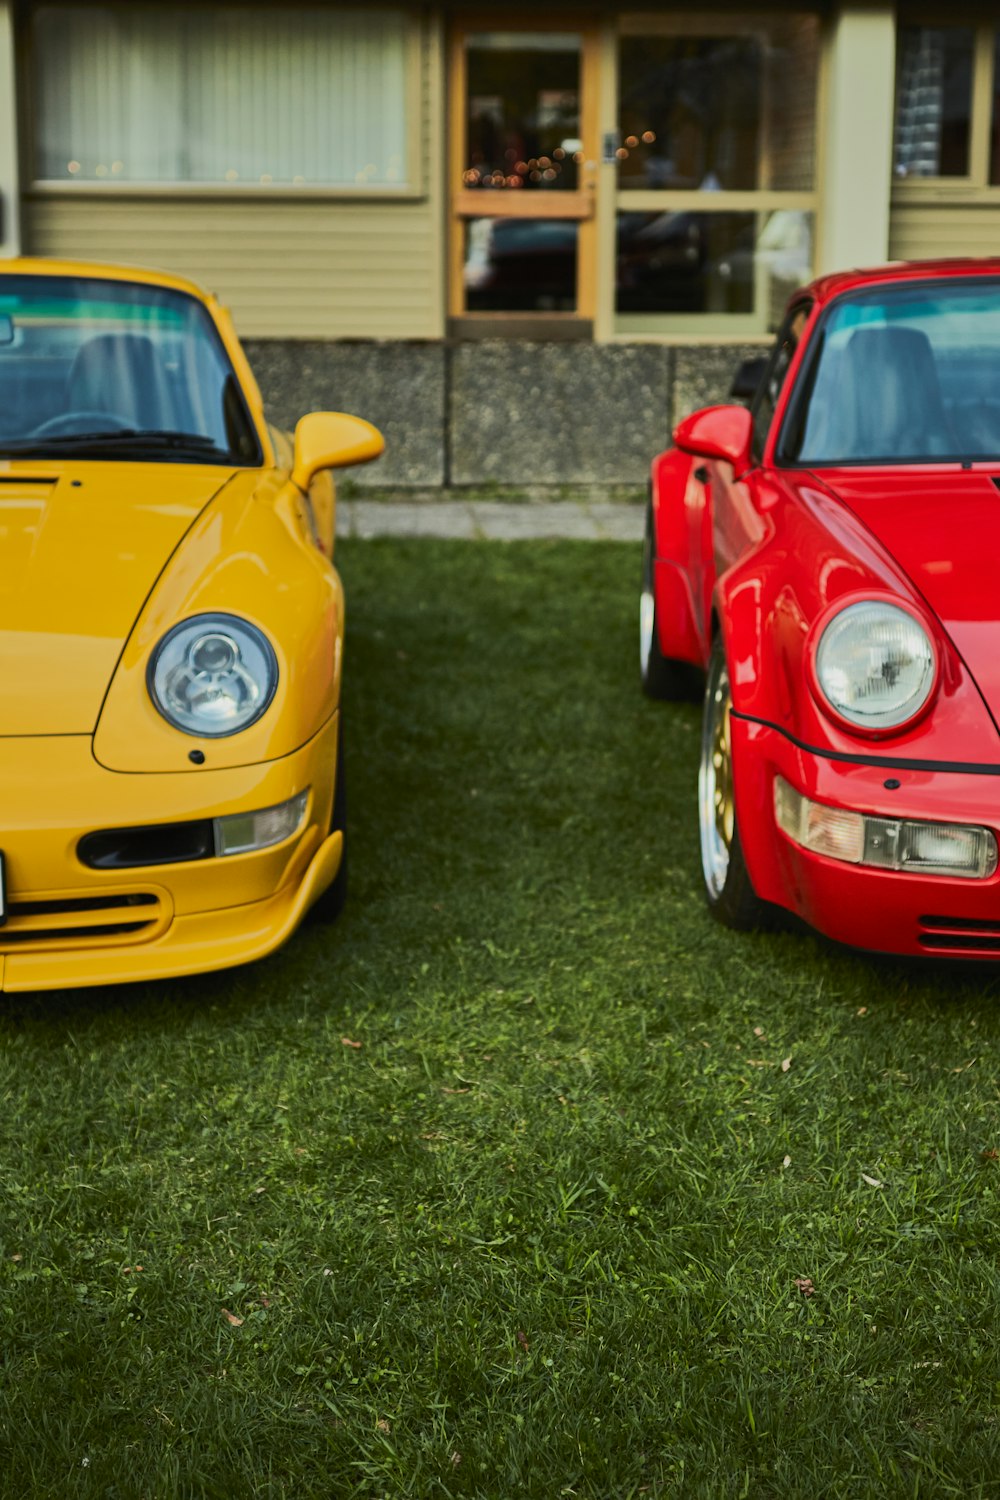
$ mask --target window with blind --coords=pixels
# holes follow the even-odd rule
[[[208,5],[166,8],[133,3],[101,6],[42,5],[32,13],[34,71],[34,172],[45,183],[217,185],[221,188],[317,188],[385,193],[412,191],[416,186],[414,64],[416,23],[408,11],[311,6],[272,7]]]

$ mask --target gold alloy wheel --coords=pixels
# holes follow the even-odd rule
[[[699,819],[703,874],[710,897],[717,901],[725,888],[735,830],[735,815],[730,727],[731,701],[727,667],[721,646],[716,645],[710,662],[705,694],[699,784]]]

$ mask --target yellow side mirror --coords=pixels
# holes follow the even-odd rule
[[[295,428],[292,481],[305,492],[315,475],[323,470],[370,462],[384,451],[384,439],[376,428],[364,420],[344,413],[314,412],[302,417]]]

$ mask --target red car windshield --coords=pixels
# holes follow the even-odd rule
[[[793,399],[779,446],[782,460],[810,466],[1000,460],[1000,282],[980,280],[913,282],[846,295],[832,305],[814,336],[818,342],[807,362],[798,400]]]
[[[0,453],[248,464],[260,462],[259,442],[223,344],[204,306],[188,294],[148,284],[91,278],[0,274]]]

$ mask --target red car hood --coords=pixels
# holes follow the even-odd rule
[[[818,475],[868,528],[906,573],[941,622],[979,686],[995,718],[1000,714],[1000,489],[989,474],[979,471],[914,470],[891,473],[840,469]]]

